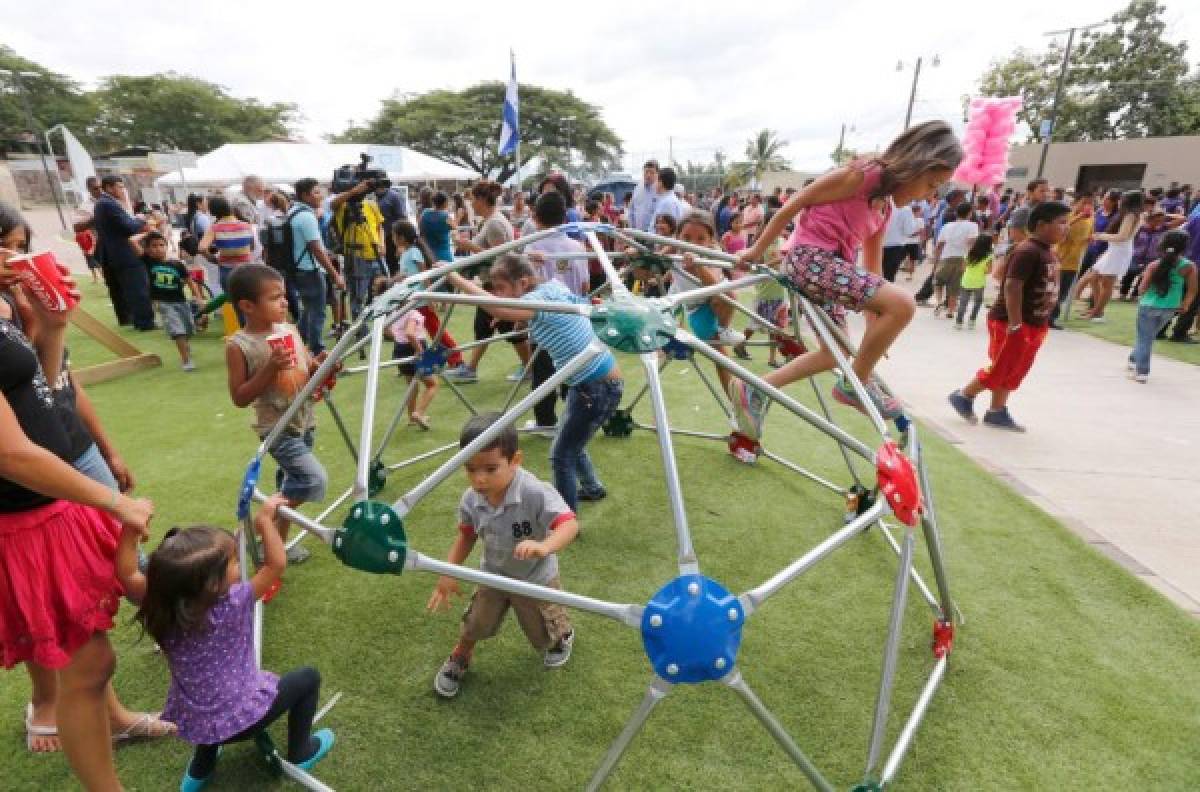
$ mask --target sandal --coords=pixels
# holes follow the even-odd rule
[[[159,713],[142,713],[126,728],[118,732],[113,733],[112,740],[114,744],[136,740],[158,739],[175,735],[177,730],[175,724],[162,720]]]
[[[37,726],[33,724],[33,706],[31,702],[27,704],[25,720],[26,745],[29,752],[37,754],[48,753],[55,753],[61,750],[61,745],[57,748],[45,751],[38,751],[34,749],[34,739],[45,737],[58,737],[58,731],[56,726]]]

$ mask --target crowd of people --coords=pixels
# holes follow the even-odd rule
[[[1102,321],[1111,298],[1140,300],[1131,373],[1145,382],[1153,339],[1179,311],[1172,336],[1187,342],[1197,303],[1196,251],[1200,219],[1190,188],[1052,196],[1041,179],[1023,193],[945,189],[963,153],[949,125],[930,121],[908,129],[875,158],[853,161],[797,189],[767,195],[682,191],[673,169],[646,161],[641,182],[625,200],[584,194],[559,173],[548,174],[530,196],[484,179],[458,195],[422,188],[410,207],[403,192],[369,180],[330,196],[314,177],[297,181],[290,196],[248,176],[237,195],[191,196],[176,228],[161,211],[136,212],[116,178],[88,184],[96,204],[75,229],[104,274],[118,319],[142,331],[160,326],[178,343],[183,369],[194,369],[187,341],[198,319],[223,299],[238,318],[225,350],[229,399],[252,412],[251,428],[261,440],[277,425],[353,318],[388,284],[538,232],[526,250],[501,252],[478,276],[450,275],[442,288],[530,303],[478,306],[471,326],[475,341],[505,340],[515,353],[513,379],[543,390],[530,428],[550,435],[548,483],[523,468],[517,432],[510,426],[478,445],[499,415],[475,415],[460,431],[460,446],[473,445],[449,561],[462,564],[480,539],[486,572],[557,588],[558,556],[579,532],[582,505],[609,495],[587,445],[620,404],[625,380],[611,351],[592,349],[593,327],[582,314],[544,310],[545,303],[584,304],[607,280],[580,240],[579,220],[655,232],[664,272],[637,258],[622,274],[636,293],[681,295],[765,267],[774,277],[753,285],[755,321],[738,330],[731,301],[718,296],[688,302],[682,316],[688,330],[723,354],[750,355],[745,342],[756,332],[786,325],[789,294],[800,294],[843,322],[848,311],[868,317],[851,371],[838,373],[831,396],[843,405],[894,420],[903,409],[873,378],[873,369],[928,299],[959,328],[975,326],[989,276],[999,284],[999,297],[987,312],[989,362],[949,397],[956,412],[974,423],[974,399],[990,392],[984,425],[1023,432],[1007,407],[1060,313],[1088,297],[1087,317]],[[256,668],[252,648],[252,605],[278,592],[284,569],[308,557],[300,545],[284,550],[290,526],[281,509],[324,500],[328,475],[314,450],[317,424],[311,400],[298,407],[272,447],[277,491],[256,516],[258,571],[242,584],[232,536],[214,525],[172,530],[146,559],[138,559],[154,510],[149,501],[132,497],[133,479],[82,390],[71,378],[63,341],[68,313],[50,311],[27,299],[5,260],[30,246],[30,230],[15,210],[0,205],[0,569],[0,640],[4,667],[25,663],[35,687],[26,722],[31,751],[63,749],[81,783],[93,790],[118,790],[110,738],[178,735],[196,747],[180,788],[197,791],[213,776],[221,745],[254,737],[287,712],[289,760],[309,769],[333,747],[333,732],[312,728],[321,675],[305,667],[279,677]],[[568,662],[576,633],[563,609],[479,585],[467,609],[458,642],[433,678],[437,694],[454,697],[465,679],[477,643],[495,634],[509,608],[549,669]],[[418,361],[434,345],[448,351],[447,380],[475,383],[488,343],[462,353],[432,305],[390,319],[398,374],[410,382],[406,410],[413,427],[428,430],[439,379]],[[162,649],[172,676],[162,717],[127,713],[110,687],[114,657],[106,636],[122,596],[138,605],[136,619]],[[838,365],[831,349],[772,345],[765,388],[717,369],[741,434],[756,442],[773,393]],[[894,281],[929,258],[931,273],[915,297]],[[445,609],[459,590],[453,578],[441,578],[428,602],[430,611]],[[733,256],[728,269],[696,253],[706,248]],[[542,387],[557,375],[564,389]]]

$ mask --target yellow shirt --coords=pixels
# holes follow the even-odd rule
[[[1060,271],[1078,271],[1081,265],[1082,258],[1087,248],[1089,239],[1093,230],[1093,217],[1073,213],[1070,218],[1066,238],[1056,246],[1056,252],[1060,260]]]
[[[364,199],[362,203],[362,215],[365,221],[347,227],[345,220],[346,204],[342,204],[336,211],[334,219],[335,227],[341,235],[345,249],[370,258],[382,258],[384,254],[384,245],[381,233],[381,226],[383,222],[383,215],[374,200]]]

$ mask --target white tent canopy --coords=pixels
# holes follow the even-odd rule
[[[167,174],[157,179],[155,185],[165,188],[224,188],[250,175],[257,175],[268,183],[291,183],[309,176],[327,184],[334,169],[345,164],[357,164],[361,153],[369,154],[373,157],[370,167],[385,169],[392,181],[399,183],[417,183],[437,181],[470,181],[479,178],[474,171],[436,159],[405,147],[352,143],[303,143],[272,142],[264,143],[226,144],[198,158],[196,166]]]

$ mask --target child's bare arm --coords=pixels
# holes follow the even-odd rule
[[[117,550],[116,567],[117,576],[125,590],[126,596],[132,602],[140,604],[144,597],[146,588],[146,577],[138,570],[137,545],[148,537],[147,529],[124,525]]]
[[[427,610],[434,612],[449,608],[452,596],[461,596],[461,591],[456,579],[446,576],[440,576],[427,605]],[[472,533],[468,534],[460,530],[458,535],[450,550],[447,560],[451,563],[461,565],[469,556],[477,540],[476,536]]]
[[[508,321],[530,321],[536,312],[525,310],[484,305],[481,308],[490,315],[497,319]],[[450,273],[446,278],[456,289],[467,294],[488,297],[496,297],[477,284],[463,277],[457,273]]]
[[[546,539],[540,541],[526,540],[517,545],[514,551],[514,559],[525,560],[533,558],[544,558],[561,550],[574,541],[578,533],[578,524],[576,518],[567,519],[550,531]]]
[[[882,248],[885,229],[881,227],[878,231],[865,239],[862,246],[863,256],[863,263],[868,271],[878,275],[882,275]]]
[[[261,598],[276,582],[280,580],[287,565],[286,552],[283,540],[274,524],[278,507],[286,503],[286,498],[281,494],[277,493],[269,498],[256,515],[254,526],[263,543],[264,553],[264,564],[250,580],[256,599]]]
[[[231,343],[226,345],[227,380],[229,392],[233,403],[239,407],[246,407],[255,401],[272,383],[277,373],[290,365],[290,358],[285,350],[278,348],[273,348],[270,356],[261,368],[251,376],[247,376],[247,365],[242,349]]]

